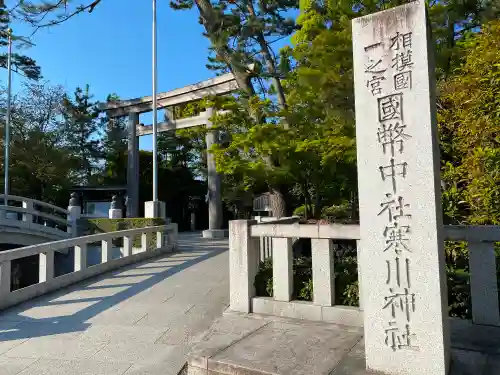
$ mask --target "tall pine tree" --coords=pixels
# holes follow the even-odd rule
[[[12,70],[25,76],[30,79],[38,80],[41,76],[41,70],[40,68],[33,59],[27,56],[13,52],[12,55]],[[8,31],[11,21],[11,17],[4,1],[0,1],[0,46],[5,47],[4,51],[7,51],[8,39]],[[8,56],[7,52],[0,53],[0,67],[7,69],[8,60]],[[17,40],[16,36],[12,34],[13,43],[22,43],[22,41]]]
[[[103,142],[103,153],[102,155],[104,159],[103,182],[104,184],[115,185],[121,185],[126,184],[127,150],[126,130],[127,124],[126,119],[122,117],[109,119],[111,118],[105,116],[101,118],[102,127],[105,131]],[[109,94],[107,100],[108,101],[114,101],[119,100],[119,96],[115,94]]]
[[[92,184],[94,172],[100,168],[99,163],[102,157],[102,144],[100,140],[100,136],[102,132],[102,125],[98,118],[99,116],[99,111],[89,92],[89,85],[86,85],[85,90],[79,87],[75,90],[73,99],[66,95],[63,101],[64,109],[65,131],[65,145],[70,151],[77,163],[76,169],[76,177],[79,182],[83,184]]]

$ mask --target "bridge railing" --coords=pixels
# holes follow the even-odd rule
[[[359,307],[335,305],[335,284],[333,240],[356,240],[358,260],[361,250],[359,244],[360,234],[359,225],[345,225],[331,224],[327,225],[307,224],[259,224],[254,220],[237,220],[230,222],[230,308],[236,311],[257,313],[312,320],[320,320],[351,325],[362,325],[363,296],[361,295],[362,275],[362,265],[358,262]],[[464,241],[468,243],[471,300],[472,304],[472,323],[481,325],[500,326],[500,317],[496,257],[493,244],[500,241],[500,226],[445,226],[445,239],[451,241]],[[300,301],[292,301],[293,285],[293,265],[292,238],[311,238],[313,296],[312,302]],[[259,268],[260,253],[259,242],[262,237],[272,237],[273,297],[255,297],[254,280]]]
[[[0,252],[0,309],[14,305],[51,291],[56,290],[85,279],[114,269],[176,249],[178,233],[177,224],[164,225],[118,231],[67,239]],[[39,255],[39,282],[21,289],[12,290],[12,282],[11,265],[14,260]],[[64,250],[73,247],[74,257],[74,271],[56,277],[54,259],[56,251]],[[101,263],[89,266],[87,260],[87,249],[90,245],[101,242]],[[140,236],[141,247],[137,249],[132,248],[135,236]],[[116,245],[118,243],[119,256],[115,256]]]
[[[16,221],[16,225],[31,227],[36,227],[39,231],[49,232],[53,234],[62,235],[66,233],[72,234],[74,229],[74,221],[70,216],[69,211],[51,204],[37,200],[13,195],[9,195],[5,200],[5,195],[0,194],[0,220],[7,224],[12,221]]]

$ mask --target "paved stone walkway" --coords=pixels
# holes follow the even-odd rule
[[[56,293],[39,298],[0,313],[0,375],[7,375],[124,375],[175,375],[185,362],[186,355],[199,336],[220,316],[229,303],[229,287],[227,241],[203,241],[198,234],[180,234],[179,238],[180,252],[167,256],[127,267],[106,275],[86,281]]]

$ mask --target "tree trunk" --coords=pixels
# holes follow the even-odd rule
[[[269,186],[270,198],[270,207],[272,216],[277,218],[286,217],[286,203],[285,198],[280,188],[276,186]]]
[[[310,199],[307,187],[307,184],[303,184],[305,185],[302,185],[302,193],[304,197],[304,217],[306,220],[309,219],[310,209]]]
[[[276,67],[275,60],[268,45],[262,32],[257,33],[257,40],[258,42],[269,72],[271,74],[273,83],[276,89],[278,102],[283,109],[287,108],[286,100],[283,87],[280,79],[278,76]],[[255,9],[254,8],[252,2],[249,2],[247,8],[250,14],[254,17],[256,17]],[[284,126],[288,128],[288,124],[286,122]]]
[[[201,19],[207,34],[218,55],[226,64],[234,76],[240,90],[248,97],[255,95],[255,91],[251,81],[251,75],[247,66],[243,65],[234,55],[227,45],[227,41],[221,42],[217,40],[214,36],[219,26],[216,19],[215,12],[211,3],[209,0],[194,0],[199,11]],[[281,217],[286,216],[286,203],[282,189],[277,186],[270,186],[270,205],[274,216]],[[260,114],[250,112],[250,116],[258,123],[262,120]],[[280,81],[277,89],[282,87]],[[284,101],[284,93],[282,98]]]
[[[278,75],[274,59],[271,53],[264,36],[260,33],[257,38],[269,72],[272,76],[272,80],[277,92],[277,96],[278,102],[282,109],[286,109],[287,105],[283,87],[280,79]],[[285,123],[285,127],[288,128],[288,123]]]
[[[321,205],[320,185],[318,182],[315,185],[315,199],[314,214],[315,218],[320,219],[321,215],[322,208]]]
[[[234,55],[227,46],[226,40],[223,45],[214,37],[218,27],[214,10],[212,5],[209,0],[195,0],[195,3],[199,11],[202,22],[211,42],[215,49],[217,54],[226,64],[233,74],[240,90],[242,90],[246,95],[251,96],[255,94],[253,86],[250,80],[250,75],[247,67],[237,60]]]

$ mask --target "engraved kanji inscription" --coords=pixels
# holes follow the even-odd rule
[[[412,52],[413,51],[409,50],[407,51],[399,52],[395,54],[395,55],[392,59],[392,66],[390,66],[398,71],[402,71],[406,69],[411,69],[413,66],[412,56]]]
[[[404,33],[396,32],[396,35],[393,37],[391,37],[390,49],[397,51],[401,49],[405,49],[413,47],[412,46],[412,32]]]
[[[405,317],[407,322],[410,322],[412,313],[415,312],[415,294],[410,292],[408,288],[404,288],[403,292],[396,292],[394,288],[389,288],[389,296],[384,297],[385,305],[384,303],[383,309],[389,309],[391,313],[392,318],[396,318],[399,313],[403,314]]]
[[[408,244],[410,240],[409,234],[410,232],[410,225],[401,225],[396,222],[395,223],[386,226],[383,233],[385,240],[386,248],[385,246],[384,252],[391,250],[395,252],[395,254],[400,255],[403,251],[412,252]]]
[[[396,322],[392,321],[388,323],[388,328],[385,329],[385,344],[389,347],[393,349],[394,351],[403,349],[418,350],[420,349],[416,346],[412,345],[412,341],[416,338],[415,334],[411,332],[410,325],[408,324],[404,325],[404,328],[400,329]]]
[[[410,270],[410,258],[405,258],[396,257],[391,260],[386,260],[387,270],[387,274],[386,285],[397,285],[398,288],[402,286],[410,288],[411,287]]]
[[[373,96],[374,96],[382,94],[382,91],[381,82],[386,80],[386,78],[382,76],[378,76],[374,75],[369,79],[368,78],[366,85],[370,90]]]
[[[397,90],[411,89],[412,87],[412,72],[410,71],[406,71],[404,72],[398,73],[394,75],[394,89]]]
[[[393,193],[395,194],[397,190],[396,187],[396,177],[400,176],[404,178],[406,177],[408,164],[406,162],[398,163],[395,162],[394,158],[390,158],[390,164],[386,166],[379,166],[379,172],[380,170],[382,180],[385,181],[390,178],[392,183]]]
[[[400,93],[397,93],[389,95],[377,99],[378,101],[378,115],[379,121],[398,120],[403,120],[403,95]]]
[[[388,68],[384,68],[382,59],[373,59],[369,57],[368,61],[365,65],[365,73],[378,74],[382,74],[386,72]]]
[[[386,154],[388,149],[390,149],[391,156],[395,156],[396,149],[400,154],[403,153],[404,147],[404,141],[412,137],[405,133],[406,125],[402,125],[400,121],[393,121],[395,122],[383,123],[381,124],[377,131],[377,135],[378,141],[382,146],[383,153]]]
[[[388,221],[391,222],[398,219],[403,218],[411,218],[411,214],[406,211],[410,209],[410,205],[404,202],[404,198],[400,196],[396,198],[390,193],[386,193],[386,200],[380,203],[381,209],[382,210],[378,213],[378,217],[385,212],[388,214]]]
[[[367,52],[370,50],[377,48],[377,47],[382,45],[381,41],[376,43],[372,44],[364,47],[364,51]]]

